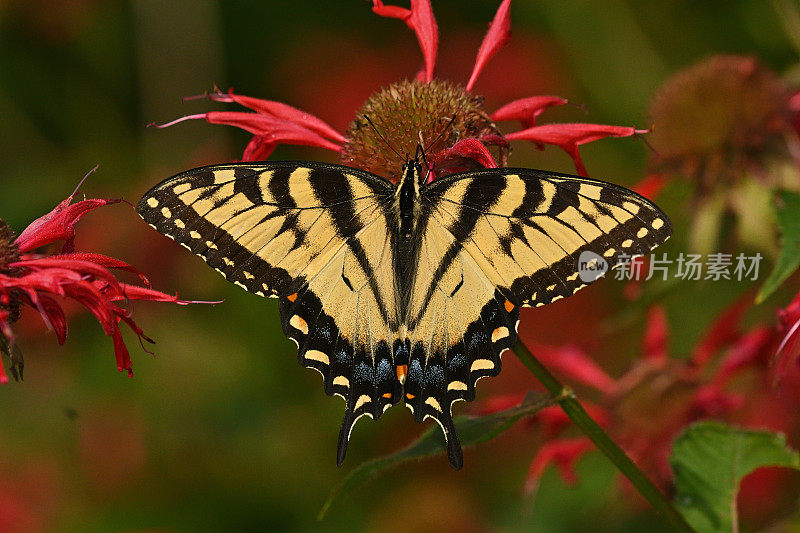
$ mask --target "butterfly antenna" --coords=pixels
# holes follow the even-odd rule
[[[409,158],[404,158],[385,138],[380,132],[368,116],[365,113],[363,116],[374,130],[381,140],[401,159],[405,162]]]
[[[423,153],[428,151],[435,143],[439,141],[448,130],[454,123],[456,118],[456,114],[454,114],[448,123],[438,136],[434,140],[429,143],[427,147],[423,148]]]

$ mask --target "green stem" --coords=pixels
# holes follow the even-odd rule
[[[663,514],[678,531],[693,531],[683,517],[677,512],[668,499],[647,477],[633,462],[625,453],[588,414],[577,400],[572,390],[562,384],[536,359],[522,342],[517,342],[514,350],[517,356],[557,400],[559,404],[575,425],[581,429],[592,441],[630,481],[642,496],[658,511]]]

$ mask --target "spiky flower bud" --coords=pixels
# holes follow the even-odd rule
[[[651,163],[658,171],[692,180],[695,186],[693,223],[689,231],[690,246],[694,252],[709,253],[719,249],[727,239],[724,219],[732,219],[734,236],[738,242],[773,255],[778,252],[773,241],[772,198],[770,187],[797,188],[796,164],[790,145],[797,142],[793,125],[797,112],[791,104],[791,94],[787,84],[753,57],[718,55],[700,62],[680,72],[665,82],[655,96],[650,108],[654,129],[652,141],[656,151]]]
[[[790,92],[783,81],[752,57],[723,55],[712,57],[678,73],[665,83],[655,96],[650,108],[650,115],[655,126],[652,139],[660,163],[697,180],[700,187],[706,189],[720,179],[730,180],[738,178],[748,165],[761,160],[767,151],[785,150],[784,132],[790,128],[791,111],[789,104]]]

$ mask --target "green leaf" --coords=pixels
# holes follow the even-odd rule
[[[775,200],[775,207],[778,224],[781,234],[781,251],[777,261],[772,271],[760,290],[756,298],[756,303],[761,303],[783,283],[800,265],[800,193],[784,190],[776,191]]]
[[[691,526],[700,532],[723,532],[738,531],[736,504],[736,497],[740,481],[748,474],[760,467],[767,466],[780,466],[800,469],[800,454],[786,446],[786,436],[765,431],[741,429],[714,422],[702,422],[689,427],[675,441],[670,461],[674,470],[676,487],[675,506]]]
[[[393,467],[405,462],[437,454],[445,450],[444,439],[438,426],[433,426],[407,448],[388,456],[363,463],[350,472],[340,485],[332,491],[318,515],[318,520],[322,520],[332,505],[344,495],[366,481]],[[488,441],[508,429],[523,416],[534,414],[543,408],[554,404],[553,400],[536,393],[529,393],[520,405],[501,412],[478,417],[459,416],[453,419],[463,447],[473,445]]]

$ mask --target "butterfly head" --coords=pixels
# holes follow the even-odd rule
[[[418,144],[416,152],[413,158],[406,156],[404,164],[402,166],[402,171],[404,180],[410,183],[415,182],[420,185],[424,183],[427,173],[431,169],[425,157],[425,152],[423,146]]]

